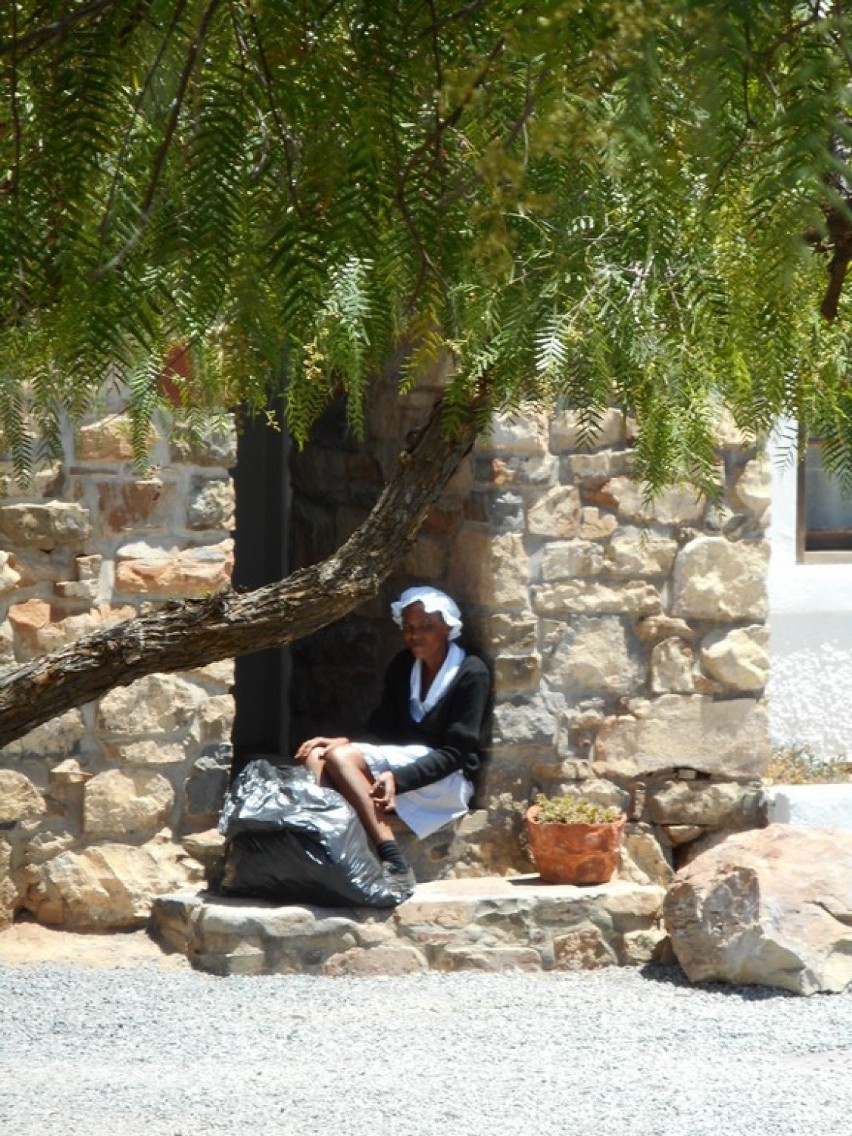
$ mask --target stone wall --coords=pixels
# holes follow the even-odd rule
[[[471,815],[409,849],[419,879],[529,871],[520,818],[537,791],[573,791],[625,807],[630,817],[621,874],[639,884],[666,882],[673,866],[719,834],[760,824],[760,775],[768,756],[764,709],[768,484],[765,466],[732,430],[719,448],[721,500],[710,503],[686,487],[669,491],[648,507],[631,479],[631,425],[614,411],[605,416],[591,447],[581,445],[575,420],[567,413],[498,420],[453,479],[397,573],[377,600],[293,649],[292,735],[295,744],[312,732],[354,732],[378,696],[383,667],[400,644],[386,605],[404,586],[433,580],[457,596],[465,616],[467,645],[490,662],[495,682],[490,746]],[[101,929],[144,922],[152,896],[199,878],[228,776],[232,666],[219,664],[185,674],[152,676],[49,723],[0,752],[0,925],[22,908],[43,922]],[[234,437],[215,439],[204,453],[157,436],[155,471],[141,478],[133,470],[125,418],[115,412],[85,425],[67,444],[67,459],[39,477],[35,493],[20,494],[8,469],[0,472],[0,662],[7,667],[156,603],[225,587],[231,575]],[[349,535],[371,507],[409,434],[426,420],[441,379],[400,400],[389,386],[370,409],[366,444],[348,440],[342,416],[330,412],[312,444],[292,459],[292,567],[319,560]]]
[[[215,823],[229,770],[233,664],[221,663],[187,673],[152,675],[51,721],[0,751],[0,928],[19,910],[30,911],[40,922],[100,928],[138,924],[146,920],[151,895],[200,877],[200,867],[179,840],[192,847],[193,835]],[[0,469],[0,660],[4,670],[160,602],[207,593],[228,585],[232,565],[233,491],[228,471],[236,457],[234,434],[217,438],[201,453],[177,436],[170,444],[152,425],[155,466],[143,477],[134,470],[128,425],[118,406],[65,437],[65,459],[37,477],[35,485],[21,491],[7,462]]]
[[[591,448],[581,446],[575,417],[569,413],[498,422],[473,458],[473,498],[481,503],[479,517],[466,519],[455,536],[448,579],[449,589],[471,608],[478,638],[494,662],[496,699],[491,754],[479,799],[493,817],[520,812],[536,792],[574,791],[624,808],[632,820],[627,840],[640,873],[666,876],[654,849],[660,847],[668,863],[678,862],[702,838],[760,823],[760,777],[769,756],[762,692],[767,678],[766,586],[769,490],[766,463],[730,428],[719,447],[720,499],[712,503],[687,486],[668,490],[649,505],[631,478],[630,423],[614,410],[605,415]]]
[[[626,809],[631,819],[627,839],[634,879],[664,881],[676,865],[718,834],[762,824],[760,778],[769,756],[763,690],[767,677],[766,586],[769,490],[767,463],[730,427],[719,431],[720,500],[711,502],[688,487],[673,488],[648,505],[632,479],[630,423],[614,410],[605,416],[591,446],[581,444],[576,419],[569,413],[499,419],[451,484],[398,575],[375,604],[299,646],[294,665],[294,739],[316,732],[352,732],[378,694],[381,669],[400,642],[387,616],[387,602],[411,582],[432,581],[447,588],[464,608],[467,644],[492,664],[495,696],[489,753],[472,815],[410,850],[419,879],[528,869],[519,820],[536,792],[576,792]],[[376,407],[368,448],[345,457],[331,423],[326,441],[296,460],[294,531],[297,564],[303,538],[321,521],[330,542],[348,535],[388,474],[407,429],[423,419],[435,392],[424,388],[413,402]],[[358,484],[352,477],[354,460],[370,474]]]

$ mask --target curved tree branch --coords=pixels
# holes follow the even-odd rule
[[[439,402],[411,448],[401,454],[398,468],[363,525],[327,560],[298,571],[283,580],[245,593],[230,590],[201,599],[170,604],[166,608],[95,633],[23,665],[0,680],[0,747],[63,712],[152,673],[187,669],[293,641],[325,627],[377,594],[381,585],[412,544],[428,512],[475,441],[482,407],[475,405],[454,434],[445,432],[442,406]]]

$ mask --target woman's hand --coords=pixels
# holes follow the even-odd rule
[[[394,808],[396,800],[396,782],[392,772],[387,771],[379,774],[370,789],[370,794],[377,808],[383,812]]]
[[[299,746],[294,755],[294,759],[298,762],[304,762],[315,750],[318,758],[324,758],[328,750],[338,745],[349,743],[348,737],[337,737],[331,738],[319,736],[308,739]]]

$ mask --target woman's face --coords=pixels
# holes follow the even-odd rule
[[[450,629],[439,612],[427,613],[420,602],[407,606],[402,613],[402,634],[406,645],[415,657],[434,667],[439,667],[446,657],[448,638]]]

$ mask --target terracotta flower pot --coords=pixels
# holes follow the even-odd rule
[[[622,834],[626,817],[622,815],[612,822],[590,824],[542,823],[538,821],[539,807],[533,804],[527,811],[525,819],[530,851],[541,878],[546,882],[581,885],[606,883],[610,880],[618,863]]]

